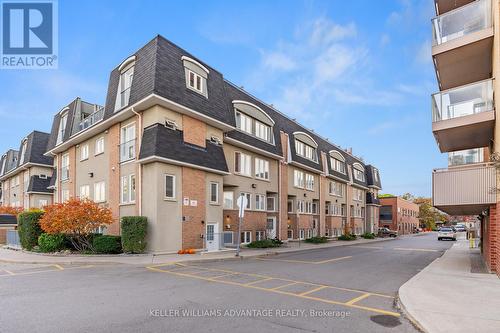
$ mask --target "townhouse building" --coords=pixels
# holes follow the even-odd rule
[[[384,197],[379,199],[380,203],[380,216],[379,223],[381,227],[386,227],[392,230],[398,231],[398,234],[410,234],[419,228],[419,205],[412,202],[396,196],[391,197]]]
[[[481,221],[481,250],[488,268],[500,275],[500,243],[499,222],[497,217],[498,187],[498,174],[497,169],[499,158],[497,140],[500,128],[497,124],[498,103],[495,92],[498,88],[498,80],[500,53],[499,45],[500,9],[498,0],[455,1],[449,0],[435,0],[436,17],[432,18],[433,30],[433,38],[432,53],[439,89],[432,97],[432,130],[440,151],[449,154],[449,164],[447,168],[433,170],[433,206],[451,215],[476,215]]]
[[[48,189],[51,179],[53,170],[52,165],[52,158],[44,155],[46,151],[49,135],[48,133],[34,131],[21,140],[19,150],[8,150],[2,157],[0,161],[0,180],[2,191],[0,197],[2,205],[9,206],[18,207],[26,209],[35,208],[41,208],[52,203],[52,190]]]
[[[49,184],[55,202],[62,202],[71,197],[88,198],[110,208],[117,221],[103,232],[120,234],[119,217],[142,214],[148,218],[148,250],[154,252],[170,252],[185,248],[205,249],[211,251],[236,244],[238,237],[243,244],[266,238],[277,238],[290,241],[316,236],[335,237],[347,232],[360,234],[378,229],[378,203],[375,198],[381,187],[379,171],[359,158],[325,139],[225,79],[221,73],[161,36],[157,36],[138,51],[125,59],[111,71],[106,101],[102,106],[76,99],[55,114],[45,156],[53,158],[54,175]],[[246,199],[246,209],[239,236],[237,199],[243,195]]]

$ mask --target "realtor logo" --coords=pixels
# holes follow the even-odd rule
[[[2,25],[1,57],[0,68],[7,69],[24,69],[57,68],[57,3],[50,1],[4,1],[1,5],[1,27]]]

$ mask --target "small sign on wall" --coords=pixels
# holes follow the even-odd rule
[[[190,206],[196,207],[197,205],[197,200],[190,200]]]
[[[189,197],[184,197],[183,200],[183,205],[185,206],[189,206],[190,202],[190,201]]]

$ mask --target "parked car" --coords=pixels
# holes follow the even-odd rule
[[[450,239],[454,241],[456,241],[457,237],[456,236],[456,232],[453,228],[449,227],[443,227],[439,230],[438,235],[438,241],[440,241],[444,239]]]
[[[386,227],[383,227],[378,229],[378,236],[381,237],[397,237],[398,234],[397,231],[395,231],[391,230]]]
[[[467,230],[465,226],[466,225],[458,224],[455,226],[455,230],[458,232],[466,232]]]

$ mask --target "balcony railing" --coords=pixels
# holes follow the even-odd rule
[[[121,144],[120,144],[119,148],[120,152],[120,162],[123,162],[134,159],[136,155],[135,148],[135,139],[128,141]]]
[[[432,95],[432,106],[433,122],[461,117],[487,111],[492,111],[494,106],[493,95],[493,80],[487,80],[460,87],[440,92]]]
[[[432,19],[433,31],[433,45],[439,45],[448,41],[491,27],[492,23],[491,14],[491,0],[478,0],[436,17]]]
[[[79,124],[78,130],[81,131],[86,129],[90,127],[96,123],[102,120],[104,116],[104,107],[102,107],[97,110],[81,121]]]
[[[480,163],[484,162],[484,148],[477,148],[475,149],[470,149],[461,151],[451,152],[448,155],[448,166],[456,166],[469,164]]]

